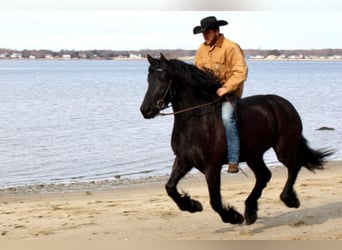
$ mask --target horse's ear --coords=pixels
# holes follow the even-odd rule
[[[153,64],[156,59],[155,59],[148,54],[147,57],[148,60],[150,64]]]
[[[162,63],[168,65],[169,62],[166,58],[161,52],[160,55],[160,59]]]

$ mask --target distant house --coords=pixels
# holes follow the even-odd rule
[[[304,56],[301,54],[299,55],[291,55],[288,57],[291,61],[292,60],[304,59]]]
[[[79,58],[83,59],[87,59],[87,54],[85,53],[79,53]]]
[[[21,59],[22,57],[22,53],[19,53],[15,52],[11,54],[10,57],[12,59]]]
[[[260,55],[255,55],[257,56],[251,56],[250,59],[256,59],[257,60],[264,59],[264,56]]]
[[[138,59],[142,58],[142,55],[140,54],[131,54],[130,53],[129,58],[134,59]]]
[[[268,60],[276,60],[278,57],[279,56],[273,55],[269,55],[265,58]]]
[[[63,54],[65,55],[62,55],[62,59],[66,60],[70,60],[71,59],[71,55],[67,54]]]
[[[52,60],[50,59],[54,59],[54,58],[51,54],[47,54],[43,57],[45,57],[45,59]]]
[[[6,59],[4,58],[8,57],[8,53],[1,53],[0,55],[0,59]]]
[[[328,60],[341,60],[342,58],[342,56],[338,55],[332,55],[334,56],[330,56],[329,55]]]

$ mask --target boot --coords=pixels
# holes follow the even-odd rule
[[[233,163],[229,163],[227,172],[230,173],[238,173],[239,171],[239,169],[238,164]]]

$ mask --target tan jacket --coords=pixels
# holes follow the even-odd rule
[[[197,67],[201,69],[207,68],[213,71],[222,81],[223,86],[228,89],[228,93],[232,94],[236,96],[241,97],[242,95],[244,83],[247,77],[248,70],[244,55],[239,45],[225,38],[223,34],[220,34],[219,38],[213,46],[206,45],[205,43],[201,44],[196,53],[194,62]]]

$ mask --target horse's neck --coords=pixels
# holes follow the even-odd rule
[[[216,114],[220,115],[220,107],[219,103],[211,103],[216,100],[213,98],[209,98],[208,96],[204,96],[200,91],[196,90],[192,87],[187,84],[183,82],[178,82],[178,83],[175,89],[175,94],[172,100],[172,105],[174,112],[182,112],[186,117],[193,115],[204,118],[208,115],[212,115]]]
[[[213,100],[211,100],[207,97],[203,96],[200,91],[199,91],[191,86],[184,81],[180,81],[178,80],[174,90],[175,95],[173,99],[172,104],[174,111],[177,111],[192,108],[199,105],[206,105],[204,104],[209,103]]]

